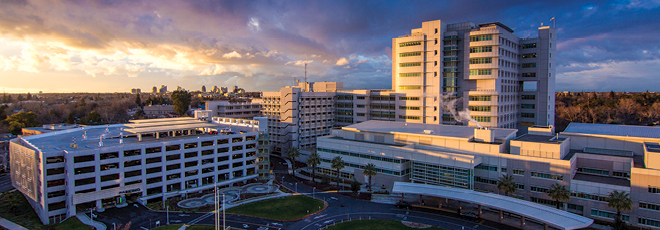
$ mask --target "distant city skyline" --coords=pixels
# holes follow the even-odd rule
[[[342,81],[346,89],[391,89],[391,38],[405,34],[425,21],[441,19],[450,22],[472,21],[479,24],[498,20],[509,26],[521,37],[534,36],[538,27],[551,24],[550,18],[556,17],[558,31],[556,91],[660,91],[660,40],[660,21],[655,20],[660,12],[660,0],[602,1],[597,3],[585,1],[538,1],[526,3],[499,1],[496,5],[474,1],[425,1],[405,2],[401,1],[261,2],[187,2],[181,1],[87,2],[83,4],[66,1],[25,0],[21,1],[4,1],[0,14],[0,80],[2,89],[7,93],[45,92],[129,92],[133,87],[149,93],[152,86],[168,85],[173,89],[177,85],[190,90],[199,90],[203,84],[209,89],[215,85],[229,87],[237,85],[248,91],[272,91],[294,83],[296,78],[302,80],[304,63],[308,63],[308,81]]]

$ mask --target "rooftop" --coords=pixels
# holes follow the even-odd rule
[[[190,139],[202,136],[219,135],[234,134],[238,132],[254,132],[256,128],[235,125],[212,123],[202,122],[201,124],[183,125],[184,127],[179,127],[182,125],[169,125],[143,128],[131,129],[123,124],[108,125],[90,126],[58,131],[42,134],[22,137],[23,140],[42,151],[66,150],[69,151],[99,148],[101,139],[103,139],[103,147],[120,146],[126,144],[159,142],[182,139]],[[230,129],[232,131],[225,133],[221,132],[214,134],[198,130],[190,135],[173,136],[164,136],[157,138],[150,136],[143,136],[140,142],[136,135],[128,132],[130,130],[136,130],[140,133],[151,132],[156,132],[164,130],[170,130],[195,129],[192,127],[200,127],[200,125],[211,130],[226,130]],[[78,145],[77,149],[72,147],[73,142]],[[159,130],[147,130],[145,129],[157,128]],[[151,119],[158,120],[164,121],[161,119]],[[166,121],[161,124],[167,124]]]
[[[573,176],[573,180],[576,180],[592,182],[606,184],[618,186],[629,187],[631,186],[630,180],[619,178],[603,176],[593,175],[581,173],[576,173],[574,177]]]
[[[474,127],[451,125],[429,124],[398,122],[370,120],[344,127],[342,128],[346,130],[355,130],[371,132],[387,133],[414,134],[435,136],[444,137],[449,137],[471,139],[474,135],[474,131],[478,127]],[[517,130],[513,129],[492,128],[494,132],[495,139],[504,139],[508,136],[517,132]]]
[[[617,125],[607,124],[576,123],[570,123],[563,133],[590,134],[597,135],[623,136],[627,137],[650,138],[660,138],[660,127],[648,126]]]
[[[519,137],[514,140],[521,141],[529,142],[544,143],[549,143],[560,144],[568,138],[564,137],[559,137],[558,140],[556,136],[552,136],[536,135],[526,134],[524,135]]]
[[[513,31],[511,28],[500,22],[491,22],[489,23],[485,23],[479,24],[479,27],[485,27],[493,25],[496,25],[503,28],[511,33],[514,33],[514,29]]]
[[[656,143],[651,143],[645,142],[644,144],[647,151],[649,152],[660,153],[660,144]]]

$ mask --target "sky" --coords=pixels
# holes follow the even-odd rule
[[[0,0],[0,88],[9,93],[42,92],[129,92],[131,88],[139,88],[149,93],[153,86],[167,85],[170,90],[180,86],[189,90],[236,85],[248,91],[275,91],[303,77],[306,62],[308,81],[343,81],[345,89],[391,89],[391,52],[392,38],[408,33],[425,21],[442,20],[451,23],[470,21],[477,24],[498,21],[510,26],[518,37],[537,37],[538,27],[551,24],[550,19],[555,16],[558,33],[556,90],[561,91],[660,91],[660,0],[598,1],[563,0],[544,1],[512,0],[490,1],[361,1],[354,0],[308,1],[240,1],[104,0],[100,1],[66,0]]]

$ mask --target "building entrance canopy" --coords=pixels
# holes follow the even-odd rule
[[[592,219],[543,205],[515,198],[489,193],[478,192],[471,190],[438,186],[403,182],[394,182],[393,193],[404,193],[446,198],[479,205],[496,209],[533,219],[560,229],[578,229],[587,227],[594,223]]]

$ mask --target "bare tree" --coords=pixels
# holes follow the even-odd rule
[[[622,120],[624,124],[627,124],[629,121],[634,119],[635,113],[639,110],[640,106],[637,102],[630,98],[625,98],[620,100],[618,106],[617,104],[616,110],[618,115]]]

